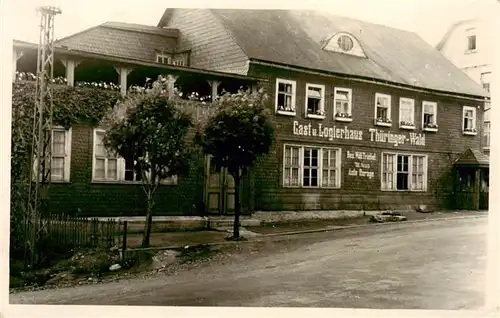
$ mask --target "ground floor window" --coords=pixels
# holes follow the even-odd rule
[[[381,176],[381,186],[382,190],[392,190],[427,191],[427,156],[423,155],[390,153],[382,153]]]
[[[132,156],[123,158],[111,152],[106,149],[103,142],[105,131],[101,129],[94,129],[93,148],[93,181],[102,182],[140,182],[142,179],[142,174],[133,157]],[[177,175],[161,180],[161,184],[177,184]],[[149,173],[146,173],[146,177],[148,177]]]
[[[336,188],[340,188],[340,172],[341,150],[337,148],[290,145],[284,145],[284,152],[283,183],[284,187],[311,187]]]

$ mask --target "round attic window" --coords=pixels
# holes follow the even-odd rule
[[[337,42],[339,47],[344,51],[350,51],[353,47],[353,41],[350,37],[346,35],[343,35],[339,37]]]

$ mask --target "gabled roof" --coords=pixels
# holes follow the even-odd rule
[[[489,167],[489,157],[485,154],[481,152],[478,150],[469,148],[456,159],[454,163],[455,166],[461,166],[482,167]]]
[[[464,20],[458,21],[450,26],[445,33],[442,38],[436,46],[436,49],[440,51],[451,36],[454,30],[458,27],[462,25],[470,22],[477,21],[477,19],[468,19]]]
[[[73,50],[85,51],[86,52],[106,55],[133,59],[147,61],[154,61],[156,52],[159,51],[171,51],[175,49],[178,34],[178,30],[160,28],[153,26],[114,22],[107,22],[102,24],[64,38],[55,41],[55,46],[64,47]]]
[[[231,9],[208,9],[223,24],[234,40],[251,60],[265,61],[280,65],[293,66],[316,71],[354,76],[414,87],[459,94],[484,97],[489,96],[482,88],[448,60],[438,51],[414,33],[385,26],[309,10],[253,10]],[[324,40],[339,32],[346,32],[354,36],[361,45],[368,58],[364,58],[322,50]],[[168,25],[172,10],[183,10],[181,9],[167,9],[158,26]]]

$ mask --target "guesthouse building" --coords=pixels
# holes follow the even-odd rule
[[[167,9],[156,27],[120,26],[129,33],[138,31],[174,36],[175,48],[168,50],[160,46],[169,41],[160,39],[142,54],[132,41],[120,49],[112,49],[113,45],[124,45],[122,41],[111,42],[112,32],[96,31],[104,25],[59,41],[56,46],[62,51],[98,55],[101,60],[116,61],[122,52],[133,52],[138,56],[119,61],[120,67],[106,66],[123,74],[126,66],[145,65],[155,71],[180,74],[175,85],[180,85],[183,74],[196,73],[197,85],[185,85],[199,88],[213,96],[220,93],[223,85],[229,90],[244,86],[261,86],[268,92],[276,138],[270,153],[260,159],[244,182],[243,211],[370,210],[399,210],[414,209],[423,205],[430,209],[469,208],[487,208],[488,157],[480,152],[484,104],[489,95],[483,89],[416,34],[380,25],[311,11],[278,10],[192,9]],[[55,185],[51,199],[58,210],[91,215],[103,214],[128,215],[143,213],[141,190],[133,180],[95,180],[95,160],[98,129],[85,126],[77,136],[73,127],[70,171],[66,184]],[[226,170],[213,166],[206,157],[197,168],[165,185],[159,193],[156,213],[165,215],[226,214],[234,210],[234,182]],[[95,52],[98,39],[107,46]],[[183,56],[181,65],[174,63],[176,54]],[[120,75],[120,82],[126,82],[130,75]]]

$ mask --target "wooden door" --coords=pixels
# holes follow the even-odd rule
[[[207,156],[206,173],[207,179],[206,183],[205,200],[208,214],[229,214],[234,213],[235,204],[235,187],[234,178],[228,173],[226,168],[217,167],[213,162],[209,156]]]

